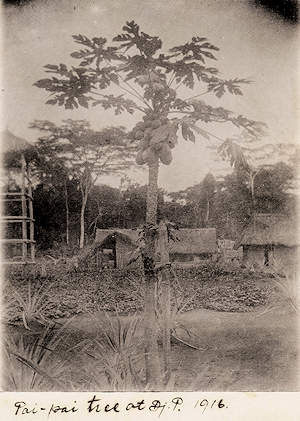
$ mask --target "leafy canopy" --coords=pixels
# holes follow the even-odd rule
[[[116,116],[125,111],[131,114],[138,111],[144,114],[143,120],[134,127],[129,136],[132,141],[139,141],[139,152],[136,162],[141,165],[158,159],[166,165],[172,161],[171,149],[176,145],[178,128],[185,140],[195,141],[195,135],[199,134],[208,140],[212,135],[195,123],[202,122],[231,123],[255,136],[263,134],[263,124],[246,118],[222,107],[214,107],[199,99],[203,94],[211,94],[220,98],[227,92],[236,95],[242,95],[240,85],[252,83],[245,79],[224,80],[220,77],[218,69],[206,65],[207,60],[215,61],[218,48],[210,43],[206,38],[196,37],[183,45],[175,46],[166,53],[162,51],[162,41],[156,36],[151,36],[141,31],[138,25],[134,21],[126,23],[121,34],[113,38],[113,45],[108,45],[106,38],[96,37],[90,39],[82,35],[74,35],[73,39],[82,48],[72,53],[71,57],[80,61],[77,66],[68,67],[64,64],[56,65],[46,64],[45,70],[55,76],[37,81],[34,85],[49,92],[51,96],[47,104],[63,106],[67,109],[100,105],[105,109],[114,108]],[[243,166],[247,165],[239,149],[232,140],[227,140],[221,150],[224,155],[229,155],[232,165]],[[180,86],[183,86],[194,92],[190,98],[182,98]],[[171,119],[171,113],[177,114]]]
[[[72,178],[81,179],[88,172],[93,179],[93,184],[102,175],[120,172],[133,165],[132,158],[135,149],[132,145],[130,149],[124,140],[126,135],[123,127],[111,127],[105,128],[100,131],[95,131],[90,128],[90,124],[84,120],[76,120],[67,119],[59,126],[47,120],[36,120],[30,124],[30,128],[39,130],[44,135],[39,137],[38,141],[35,146],[38,153],[37,167],[44,173],[50,172],[52,176],[57,172],[61,175],[63,171],[68,179]],[[61,171],[57,171],[60,167]]]

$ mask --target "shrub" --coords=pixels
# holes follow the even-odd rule
[[[26,328],[30,329],[28,325],[32,322],[37,321],[43,324],[48,323],[44,316],[44,312],[49,304],[46,295],[53,284],[45,284],[37,285],[39,284],[32,285],[31,281],[29,280],[26,293],[22,294],[16,288],[11,285],[10,288],[15,298],[15,301],[20,311],[21,317]]]
[[[58,329],[55,324],[43,328],[39,335],[33,335],[25,336],[21,335],[15,336],[8,332],[4,334],[3,358],[2,362],[3,366],[3,383],[2,388],[7,391],[52,391],[57,390],[66,391],[72,389],[72,385],[67,379],[68,374],[67,355],[70,349],[66,341],[67,336],[66,331],[67,323]]]
[[[106,327],[94,318],[98,329],[101,333],[101,337],[97,339],[88,339],[82,343],[82,367],[88,380],[86,387],[90,390],[98,390],[115,391],[142,390],[145,378],[145,357],[142,331],[139,329],[141,325],[141,318],[137,316],[132,317],[130,322],[122,320],[116,311],[115,316],[111,316],[106,313],[105,314],[108,323]]]

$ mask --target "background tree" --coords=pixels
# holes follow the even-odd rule
[[[252,215],[256,212],[263,213],[276,213],[295,214],[297,201],[295,191],[297,176],[295,168],[280,161],[278,164],[259,167],[254,178],[254,201],[252,196],[252,192],[247,173],[234,171],[230,174],[215,179],[208,173],[201,183],[178,192],[167,193],[167,199],[164,204],[164,215],[179,227],[184,228],[196,228],[208,226],[216,227],[218,237],[235,240]],[[209,198],[209,220],[205,221],[207,214],[206,198]]]
[[[167,193],[167,199],[164,203],[164,214],[165,218],[175,224],[176,228],[190,228],[191,226],[190,216],[188,213],[189,211],[186,204],[186,190],[181,190],[183,191],[173,192]]]
[[[291,191],[293,184],[292,184],[295,179],[295,175],[292,167],[282,162],[276,164],[271,166],[263,166],[259,168],[255,180],[254,187],[255,207],[258,212],[272,213],[287,212],[291,211],[289,207],[291,203],[290,200]]]
[[[186,203],[186,214],[189,215],[189,226],[192,228],[202,228],[210,226],[210,222],[213,204],[216,183],[214,177],[210,173],[205,176],[202,182],[196,185],[190,187],[185,190],[182,194],[182,199],[184,199]]]
[[[253,203],[251,193],[244,178],[237,172],[235,171],[232,173],[217,181],[214,199],[214,206],[216,210],[214,214],[214,219],[217,229],[217,233],[219,237],[235,240],[243,228],[247,223],[252,213]]]
[[[147,205],[147,192],[148,188],[147,185],[141,186],[138,184],[133,184],[126,189],[123,194],[122,199],[121,205],[123,221],[122,226],[125,228],[133,228],[141,226],[145,224],[145,220]],[[164,196],[163,191],[159,188],[158,193],[157,212],[159,219],[163,211],[164,201]]]
[[[222,97],[226,91],[236,95],[242,95],[239,85],[250,82],[244,79],[225,80],[220,78],[218,70],[205,64],[205,59],[216,60],[213,53],[219,50],[205,38],[195,36],[187,43],[172,48],[166,53],[162,52],[162,41],[156,36],[151,36],[141,31],[138,25],[132,21],[123,26],[123,33],[114,38],[115,45],[107,45],[106,38],[96,37],[90,39],[81,35],[73,36],[76,43],[80,44],[81,49],[71,54],[73,58],[80,60],[79,66],[68,68],[65,64],[45,66],[47,72],[56,76],[40,80],[35,85],[50,92],[51,98],[46,102],[63,106],[68,109],[99,105],[106,109],[114,107],[116,115],[125,110],[130,113],[139,112],[144,115],[129,134],[132,142],[138,142],[139,151],[136,160],[139,165],[147,164],[149,173],[145,234],[145,246],[143,253],[145,280],[145,309],[146,373],[147,381],[154,387],[160,375],[155,325],[155,289],[156,279],[155,244],[158,230],[157,223],[158,170],[160,162],[168,166],[172,160],[172,149],[177,145],[179,130],[185,140],[195,141],[197,134],[208,140],[211,135],[204,129],[207,123],[216,123],[231,124],[238,128],[244,129],[255,135],[262,133],[262,125],[221,107],[214,107],[196,98],[205,94]],[[223,154],[230,157],[232,165],[241,168],[247,165],[240,148],[229,138],[224,143],[221,150]],[[186,90],[193,90],[191,97],[186,97]],[[201,128],[196,122],[203,123]],[[120,94],[115,94],[118,87]]]
[[[41,200],[46,211],[47,206],[46,201],[49,205],[54,196],[60,211],[59,216],[60,225],[64,223],[61,218],[62,213],[65,213],[66,217],[65,222],[65,233],[66,243],[69,244],[70,207],[69,202],[69,193],[70,183],[74,184],[75,179],[71,177],[70,170],[65,164],[64,160],[57,156],[57,150],[51,145],[38,142],[35,147],[38,152],[34,161],[34,167],[33,169],[34,177],[38,186],[34,191],[34,214],[37,214],[37,218],[35,218],[35,226],[38,239],[42,242],[41,238],[43,238],[45,243],[42,247],[52,244],[53,240],[52,238],[49,243],[41,232],[45,233],[45,228],[38,228],[40,224],[44,221],[46,226],[50,228],[51,224],[49,224],[52,218],[44,218],[45,214],[42,210],[43,208],[39,209],[39,200]],[[58,216],[57,215],[55,206],[52,210],[52,215]],[[58,230],[56,236],[60,237],[63,234],[59,231]],[[60,208],[61,197],[65,201]],[[58,228],[57,223],[55,223],[56,229]]]
[[[202,197],[201,197],[204,207],[204,212],[203,223],[204,227],[208,227],[211,226],[212,212],[214,198],[216,185],[216,182],[212,174],[208,173],[205,177],[202,182]]]
[[[84,247],[85,225],[85,219],[84,219],[87,200],[92,188],[102,175],[115,174],[127,168],[133,164],[131,158],[135,148],[133,147],[128,147],[124,141],[125,136],[124,129],[119,127],[115,128],[106,128],[97,132],[92,130],[89,123],[85,121],[81,121],[65,120],[61,126],[57,126],[49,121],[34,121],[29,127],[48,133],[44,136],[39,138],[36,146],[40,156],[44,156],[47,163],[51,162],[51,168],[55,170],[58,166],[62,168],[68,179],[76,178],[79,183],[81,194],[80,237],[80,248]]]
[[[64,242],[73,246],[78,244],[79,237],[78,232],[78,227],[80,223],[80,208],[81,196],[77,180],[73,179],[66,182],[67,195],[66,196],[64,179],[60,184],[47,184],[45,180],[34,187],[33,194],[33,207],[35,222],[35,239],[40,249],[45,249],[52,248],[55,242]],[[66,210],[66,201],[69,207]],[[61,216],[66,215],[66,219]]]
[[[258,207],[262,205],[262,199],[259,206],[257,202],[259,197],[263,198],[262,193],[263,189],[261,185],[258,193],[257,188],[263,178],[269,186],[265,191],[265,206],[268,201],[269,211],[271,211],[270,202],[272,196],[274,201],[278,188],[282,194],[284,189],[297,187],[299,170],[299,154],[300,150],[298,146],[292,143],[281,143],[277,142],[261,144],[260,139],[255,138],[251,132],[243,130],[239,135],[235,135],[230,139],[223,143],[219,149],[221,152],[224,160],[226,156],[226,150],[232,150],[236,147],[232,143],[238,142],[240,148],[246,159],[247,165],[243,164],[238,170],[238,176],[241,182],[247,185],[251,194],[254,208]],[[210,145],[210,149],[216,149],[215,145]],[[217,154],[214,159],[219,160]],[[273,202],[273,210],[275,210]],[[266,206],[264,211],[266,212]]]
[[[107,229],[121,227],[122,215],[122,210],[121,206],[122,198],[121,190],[105,185],[95,185],[92,189],[87,203],[86,216],[86,221],[89,228],[89,236],[94,239],[97,228],[102,229]]]

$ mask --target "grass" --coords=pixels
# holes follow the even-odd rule
[[[32,284],[32,281],[29,279],[25,288],[21,291],[9,281],[6,281],[3,288],[3,303],[2,312],[3,320],[9,321],[11,319],[22,319],[23,322],[26,329],[30,330],[29,324],[32,322],[38,322],[45,325],[49,323],[44,314],[49,302],[47,299],[47,295],[53,286],[51,283],[46,282],[42,284],[36,283]]]
[[[4,337],[3,352],[3,379],[3,389],[9,391],[50,391],[61,390],[65,391],[70,390],[71,384],[67,381],[68,373],[68,355],[71,349],[68,345],[66,338],[66,333],[67,323],[58,328],[55,324],[43,328],[38,334],[32,335],[14,335],[6,330]]]
[[[143,307],[144,282],[140,271],[97,271],[91,269],[70,275],[64,267],[57,263],[53,268],[52,277],[32,274],[26,279],[16,273],[7,275],[9,282],[5,285],[6,296],[5,321],[13,323],[17,320],[23,323],[26,334],[11,335],[11,330],[7,330],[4,347],[5,390],[47,391],[58,390],[90,390],[121,391],[148,390],[145,381],[145,359],[141,318],[137,315]],[[269,275],[243,270],[236,265],[227,265],[222,262],[186,269],[177,269],[173,271],[171,322],[171,333],[180,342],[195,351],[204,350],[199,345],[199,337],[179,321],[179,315],[186,311],[200,307],[208,309],[228,311],[250,311],[254,308],[265,304],[270,294],[271,282],[276,285],[276,290],[281,297],[286,296],[291,306],[295,309],[299,308],[288,282],[282,282],[282,278],[270,279]],[[68,323],[60,327],[55,321],[58,318],[74,316],[79,313],[89,314],[90,322],[97,334],[91,337],[77,329],[78,337],[69,339]],[[207,377],[207,368],[205,363],[196,377],[197,382],[204,382]],[[172,391],[177,380],[173,372],[165,389]],[[161,308],[164,304],[160,302],[157,308],[158,329],[162,322]],[[104,320],[100,320],[92,313],[104,309]],[[39,322],[39,334],[34,334],[34,322]],[[125,320],[121,315],[133,315]],[[160,288],[158,284],[157,295],[160,298]],[[184,339],[179,335],[184,331]],[[111,316],[108,311],[114,311]]]
[[[188,346],[189,346],[195,349],[199,349],[195,344],[196,335],[179,322],[179,316],[190,304],[195,299],[201,288],[196,289],[196,291],[188,289],[187,291],[182,287],[174,271],[171,273],[173,280],[170,285],[171,297],[172,303],[170,313],[170,333],[172,337]],[[163,309],[164,303],[162,298],[161,282],[158,282],[157,291],[156,293],[157,297],[156,318],[158,326],[158,336],[160,341],[162,341],[163,321]],[[180,329],[186,332],[190,340],[189,342],[181,340],[178,332]]]
[[[286,306],[290,308],[293,311],[300,315],[300,292],[299,288],[298,281],[296,274],[287,274],[283,275],[275,274],[274,285],[275,287],[268,303],[268,307],[267,311],[270,311],[276,308],[280,308]]]
[[[43,284],[39,286],[36,285],[33,289],[30,280],[28,283],[27,295],[23,296],[18,291],[18,290],[14,288],[13,292],[16,298],[18,304],[21,309],[23,322],[25,327],[29,330],[28,323],[37,320],[43,323],[48,323],[44,316],[44,312],[48,305],[48,303],[45,299],[46,293],[51,289],[51,284],[47,285],[47,287]]]
[[[106,326],[94,318],[95,327],[100,333],[100,337],[90,338],[82,342],[83,347],[81,351],[82,366],[85,376],[88,380],[87,388],[91,390],[99,389],[108,391],[127,390],[141,390],[144,384],[144,379],[145,371],[144,360],[145,356],[144,352],[143,337],[140,330],[141,322],[141,317],[135,316],[129,321],[122,320],[116,311],[114,317],[105,313],[105,317],[107,322]]]

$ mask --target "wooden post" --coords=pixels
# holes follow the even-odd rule
[[[27,165],[28,186],[28,199],[29,203],[30,231],[30,243],[31,259],[31,263],[35,263],[35,252],[34,233],[34,227],[33,210],[33,206],[32,187],[30,177],[30,175],[31,177],[30,170]]]
[[[22,175],[21,188],[21,192],[22,214],[22,260],[25,264],[27,261],[27,211],[26,194],[25,179],[26,163],[24,155],[22,154],[21,158],[22,170],[21,177]]]
[[[158,250],[160,254],[160,260],[162,279],[161,283],[162,287],[162,305],[163,327],[163,344],[164,366],[165,373],[167,382],[170,375],[170,350],[171,346],[170,344],[171,312],[171,302],[170,279],[170,272],[169,267],[170,263],[169,259],[168,240],[168,236],[167,227],[164,221],[162,219],[159,224]]]

